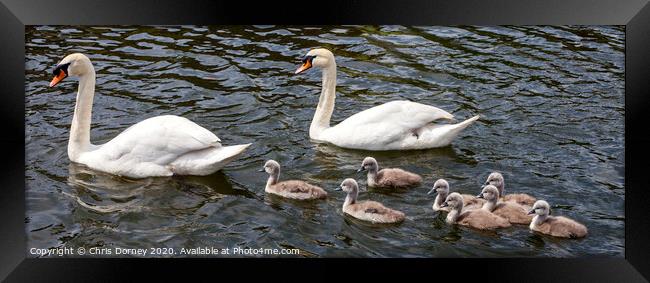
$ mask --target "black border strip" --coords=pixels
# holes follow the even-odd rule
[[[365,276],[398,273],[409,277],[418,273],[439,281],[445,271],[462,267],[461,279],[480,278],[490,270],[499,276],[492,279],[508,281],[609,281],[620,282],[645,281],[641,276],[650,277],[649,211],[646,203],[650,196],[644,178],[650,166],[650,139],[645,111],[650,105],[648,93],[650,86],[650,7],[645,0],[623,1],[534,0],[452,1],[439,0],[371,1],[348,0],[268,2],[238,1],[224,2],[206,1],[146,0],[142,1],[40,0],[36,1],[0,0],[6,7],[0,5],[0,117],[3,124],[0,147],[4,151],[0,168],[0,212],[3,217],[0,228],[0,280],[12,272],[7,281],[31,281],[47,279],[59,281],[85,281],[129,279],[129,273],[143,273],[160,276],[181,275],[208,275],[214,280],[220,279],[219,270],[233,271],[240,267],[246,276],[263,276],[269,279],[298,272],[313,276],[329,275],[344,278],[339,272],[359,269],[358,275]],[[17,70],[24,70],[24,24],[80,24],[93,25],[120,24],[254,24],[378,24],[435,25],[469,24],[486,25],[508,24],[525,25],[551,24],[556,25],[571,24],[626,25],[626,113],[625,117],[626,207],[626,259],[591,258],[567,259],[398,259],[391,260],[353,259],[289,260],[231,259],[25,259],[24,130],[24,73]],[[178,268],[190,268],[193,272],[182,272]],[[155,271],[156,267],[165,269],[161,272]]]
[[[4,217],[0,223],[0,264],[0,278],[3,278],[23,260],[26,254],[25,213],[25,160],[24,101],[24,63],[25,50],[24,45],[24,25],[7,9],[0,4],[0,56],[3,67],[0,73],[0,117],[2,133],[0,137],[0,147],[4,152],[0,168],[0,214]]]
[[[364,0],[334,0],[320,1],[314,0],[292,1],[224,1],[199,0],[187,1],[153,0],[127,1],[123,0],[104,1],[89,0],[1,0],[25,25],[55,24],[78,25],[151,25],[164,24],[168,25],[193,24],[280,24],[284,25],[365,24],[436,25],[501,25],[505,24],[522,25],[559,25],[572,24],[625,25],[649,1],[643,0],[548,0],[543,1],[527,0],[493,0],[489,1],[477,0],[448,1],[442,0]]]
[[[625,259],[637,268],[646,278],[650,278],[650,236],[649,230],[650,224],[649,209],[650,191],[648,187],[648,170],[650,170],[650,128],[647,123],[649,119],[648,112],[650,108],[650,49],[650,5],[646,5],[626,26],[625,91],[625,167],[626,172],[625,185],[626,190],[625,201],[625,233],[626,237],[625,250]]]

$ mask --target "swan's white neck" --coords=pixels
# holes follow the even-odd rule
[[[540,225],[544,222],[546,221],[546,219],[550,216],[546,215],[534,215],[536,216],[532,219],[531,224],[530,226],[532,227]]]
[[[440,192],[441,193],[438,193],[434,201],[434,204],[439,208],[442,204],[446,198],[448,194]]]
[[[70,131],[70,137],[68,145],[68,155],[71,161],[77,162],[82,153],[88,151],[91,145],[90,140],[90,129],[92,113],[92,107],[95,88],[95,71],[91,64],[88,69],[89,71],[79,77],[79,84],[73,118]]]
[[[490,212],[492,212],[496,207],[497,203],[497,199],[490,199],[492,200],[488,200],[483,204],[482,209],[486,210]]]
[[[372,186],[371,187],[376,185],[377,177],[377,169],[369,169],[368,172],[367,176],[367,180],[368,186]]]
[[[330,120],[334,109],[336,96],[335,90],[336,88],[336,64],[333,60],[330,64],[322,70],[322,89],[318,104],[310,128],[310,138],[315,139],[319,139],[320,134],[326,129],[330,127]]]
[[[548,215],[535,215],[531,222],[529,226],[530,229],[533,230],[537,228],[537,226],[541,225],[548,217]]]
[[[454,207],[456,208],[452,208],[448,213],[446,218],[446,222],[451,224],[456,223],[461,211],[462,211],[462,207]]]
[[[270,187],[270,186],[274,185],[278,182],[280,173],[280,170],[278,169],[277,173],[270,174],[269,178],[268,179],[266,184],[265,191],[268,191]]]
[[[358,196],[358,190],[354,190],[347,194],[347,195],[343,205],[344,208],[347,207],[347,206],[355,203]]]
[[[504,192],[505,182],[503,181],[497,186],[496,186],[499,192],[499,196],[502,197],[504,196]]]

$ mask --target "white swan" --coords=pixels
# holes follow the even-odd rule
[[[95,87],[95,70],[88,57],[78,52],[67,56],[56,66],[50,87],[57,85],[60,81],[69,76],[79,77],[79,84],[68,144],[68,156],[71,161],[83,164],[93,169],[113,174],[136,178],[178,175],[208,175],[217,171],[244,151],[250,144],[223,147],[218,137],[211,132],[185,118],[169,115],[153,117],[140,122],[128,128],[113,139],[102,145],[94,145],[90,143],[90,131],[92,107]]]
[[[323,68],[322,83],[322,92],[309,131],[310,138],[314,140],[328,142],[343,148],[374,150],[401,150],[433,148],[447,146],[464,129],[479,118],[478,115],[457,124],[435,124],[440,120],[453,120],[453,115],[436,107],[408,101],[392,101],[363,111],[351,116],[337,125],[330,127],[330,120],[335,106],[336,70],[336,63],[333,53],[326,49],[314,49],[309,51],[303,60],[303,64],[295,71],[296,75],[314,66]]]

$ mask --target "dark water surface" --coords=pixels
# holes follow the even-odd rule
[[[26,140],[27,228],[29,247],[139,247],[298,248],[302,256],[447,257],[585,256],[590,255],[624,256],[624,28],[603,26],[579,27],[324,27],[308,28],[267,26],[243,27],[86,27],[40,26],[26,29]],[[77,81],[68,79],[55,88],[47,88],[54,64],[73,51],[88,54],[97,70],[97,86],[93,112],[91,139],[96,145],[107,141],[132,124],[153,116],[167,114],[181,115],[216,133],[225,144],[254,143],[247,152],[220,172],[206,177],[181,177],[132,180],[96,172],[69,162],[66,148],[75,100]],[[337,103],[332,124],[364,109],[397,99],[406,99],[437,106],[465,119],[479,113],[482,117],[447,148],[401,152],[366,152],[310,142],[307,131],[320,93],[320,72],[313,69],[302,75],[293,75],[301,57],[312,47],[328,47],[336,56],[338,67]],[[443,216],[432,211],[433,196],[425,194],[437,178],[447,178],[454,191],[474,194],[492,170],[504,172],[507,192],[525,192],[550,202],[556,215],[565,215],[587,224],[590,235],[584,240],[562,240],[531,234],[524,225],[489,233],[445,225]],[[328,200],[303,203],[266,196],[263,191],[267,175],[258,171],[266,159],[276,159],[284,166],[282,179],[301,178],[331,190],[345,178],[354,177],[365,187],[365,178],[355,172],[364,156],[374,155],[383,166],[403,168],[422,174],[426,182],[421,188],[391,193],[372,191],[360,194],[360,199],[372,199],[405,212],[408,220],[397,226],[370,225],[342,216],[341,207],[345,193],[331,191]]]

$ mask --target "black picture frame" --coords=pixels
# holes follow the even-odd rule
[[[171,1],[151,0],[142,1],[40,0],[36,1],[0,0],[0,112],[2,124],[0,147],[3,151],[0,180],[0,278],[9,281],[69,281],[123,280],[133,273],[162,276],[207,275],[216,280],[218,270],[234,271],[237,267],[247,277],[272,278],[276,275],[299,272],[306,276],[334,275],[342,279],[341,270],[359,270],[356,276],[383,275],[396,272],[413,281],[418,273],[434,280],[446,270],[456,269],[464,279],[483,277],[488,270],[498,276],[491,279],[510,281],[534,281],[645,282],[650,276],[650,220],[647,202],[650,198],[650,191],[646,187],[645,171],[650,167],[650,139],[645,115],[650,105],[650,8],[646,0],[626,1],[607,0],[581,1],[575,0],[437,1],[286,1]],[[494,25],[510,24],[519,25],[626,25],[625,95],[625,258],[583,258],[565,259],[543,258],[475,259],[402,259],[384,260],[362,259],[320,259],[316,260],[276,259],[76,259],[69,258],[27,259],[25,227],[25,120],[24,110],[25,80],[23,71],[25,62],[24,25],[74,25],[213,24],[271,24],[392,24],[415,25],[452,25],[461,24]],[[179,273],[179,268],[192,269]]]

